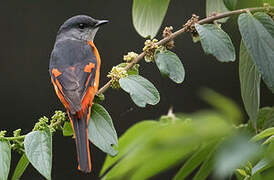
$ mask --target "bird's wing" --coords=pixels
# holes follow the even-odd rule
[[[56,44],[51,56],[50,67],[50,72],[55,89],[59,97],[63,103],[69,108],[72,113],[76,113],[82,109],[82,103],[89,88],[93,86],[95,79],[97,66],[97,62],[96,57],[92,48],[88,43],[84,44],[83,42],[68,40],[57,44]],[[63,102],[64,100],[67,102]]]

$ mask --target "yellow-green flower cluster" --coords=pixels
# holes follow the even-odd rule
[[[19,153],[25,152],[24,151],[24,139],[17,139],[13,140],[13,143],[11,147],[13,150],[18,152]],[[18,129],[13,131],[13,135],[14,137],[18,137],[21,136],[21,129]]]
[[[162,37],[164,38],[168,37],[172,35],[173,27],[171,26],[169,27],[165,27],[165,28],[163,32]],[[175,43],[173,39],[172,38],[169,42],[164,45],[167,49],[171,49],[175,47]]]
[[[244,167],[240,169],[237,169],[237,172],[241,175],[245,177],[250,177],[252,174],[252,168],[253,168],[252,164],[248,161],[247,165]]]
[[[107,77],[111,79],[111,87],[115,89],[116,89],[120,88],[119,81],[120,79],[128,76],[127,71],[123,68],[118,66],[114,66],[107,76]]]
[[[199,19],[199,16],[195,15],[197,14],[192,14],[192,16],[183,26],[186,30],[186,31],[191,33],[196,36],[198,34],[195,27],[195,24],[198,23]]]
[[[33,129],[33,131],[42,130],[43,130],[48,127],[48,124],[47,124],[49,120],[48,119],[48,118],[44,116],[45,117],[42,117],[38,120],[40,121],[36,123]]]
[[[52,117],[50,123],[50,127],[49,125],[51,132],[55,132],[57,129],[61,129],[61,125],[65,120],[65,113],[61,111],[55,111],[55,113]]]
[[[0,139],[2,137],[3,138],[6,134],[7,131],[3,130],[4,131],[0,131]]]
[[[134,59],[138,57],[138,54],[134,52],[128,52],[128,53],[126,56],[125,54],[123,58],[124,60],[125,61],[128,63],[129,63]]]
[[[13,133],[14,137],[17,137],[21,135],[21,129],[16,129],[18,130],[14,130]]]
[[[270,7],[271,7],[269,3],[263,3],[263,5],[266,11],[270,11]]]
[[[33,131],[42,130],[46,130],[44,129],[49,128],[52,133],[56,131],[57,129],[61,129],[61,127],[62,123],[66,120],[65,115],[65,113],[61,111],[55,111],[55,114],[51,117],[50,124],[49,126],[48,122],[49,124],[49,119],[45,116],[40,118],[39,120],[40,121],[36,123],[33,129]]]
[[[154,40],[146,40],[144,44],[146,45],[144,46],[143,51],[144,51],[146,55],[145,56],[145,60],[146,62],[150,62],[154,61],[154,56],[155,50],[159,48],[159,47],[156,43],[159,41],[156,39],[152,39]]]
[[[269,3],[265,3],[263,4],[267,14],[274,20],[274,12],[272,11],[271,10],[271,5]]]

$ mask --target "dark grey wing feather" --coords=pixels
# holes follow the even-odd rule
[[[52,71],[54,68],[58,69],[62,74],[53,80],[58,80],[62,88],[63,94],[65,98],[68,102],[71,108],[71,112],[74,113],[81,110],[82,106],[81,107],[82,100],[85,94],[88,87],[92,85],[95,76],[95,72],[97,67],[97,62],[92,47],[87,43],[79,41],[69,40],[58,42],[55,46],[51,56],[50,65],[50,72],[53,78]],[[84,71],[86,65],[87,65],[92,62],[95,66],[90,73]]]

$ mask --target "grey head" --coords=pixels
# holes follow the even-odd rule
[[[72,17],[66,21],[65,22],[60,28],[58,32],[56,41],[61,41],[67,39],[85,41],[93,41],[94,37],[100,26],[107,23],[109,21],[105,20],[97,20],[85,15],[79,15]]]

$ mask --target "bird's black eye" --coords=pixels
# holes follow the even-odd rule
[[[78,26],[79,29],[83,29],[87,27],[87,24],[83,23],[79,23]]]

